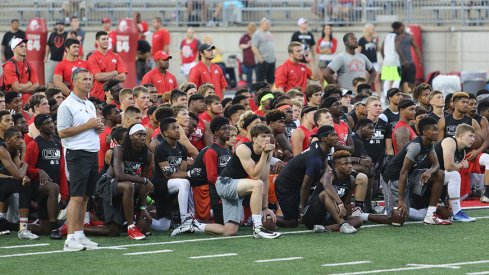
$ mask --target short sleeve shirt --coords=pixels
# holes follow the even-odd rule
[[[161,94],[172,91],[172,90],[177,88],[178,84],[175,77],[170,72],[166,71],[165,73],[161,73],[158,68],[155,68],[143,76],[141,84],[143,85],[148,83],[152,83],[156,88],[158,93]]]
[[[90,57],[87,62],[89,71],[93,75],[100,73],[110,72],[115,70],[119,73],[128,73],[126,66],[118,54],[108,51],[104,56],[100,51],[95,51]],[[90,92],[90,96],[95,97],[105,102],[105,95],[103,90],[103,86],[104,82],[100,82],[94,79],[93,87]]]
[[[344,52],[335,57],[332,61],[328,66],[331,69],[337,74],[339,86],[346,89],[353,90],[352,80],[357,77],[366,77],[367,72],[373,68],[372,64],[365,55],[361,54],[357,54],[352,55],[348,53]]]
[[[83,68],[88,69],[88,65],[86,61],[80,59],[74,60],[76,61],[70,61],[65,59],[56,65],[54,72],[55,75],[61,75],[63,83],[71,90],[73,89],[72,80],[72,72],[78,68]]]

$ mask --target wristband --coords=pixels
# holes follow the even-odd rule
[[[343,205],[345,204],[341,203],[336,205],[339,207],[340,206],[345,206]]]

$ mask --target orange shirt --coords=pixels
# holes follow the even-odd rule
[[[65,59],[64,59],[56,65],[54,72],[55,75],[61,75],[63,83],[71,90],[73,89],[72,82],[72,72],[78,68],[83,68],[88,69],[88,65],[87,62],[80,59],[78,59],[74,61],[69,61]]]
[[[143,76],[141,84],[143,85],[147,83],[150,83],[154,85],[157,90],[158,93],[161,94],[172,91],[174,89],[178,88],[178,84],[176,79],[174,75],[167,71],[165,73],[161,73],[158,68],[155,68],[150,71]]]
[[[306,65],[302,63],[294,63],[287,59],[275,72],[275,86],[278,88],[282,88],[286,92],[295,87],[301,87],[302,91],[306,91],[305,90],[307,83],[307,79],[311,77],[312,73],[310,69]]]
[[[33,67],[31,63],[26,60],[22,61],[16,61],[13,56],[12,59],[3,65],[3,75],[4,73],[3,79],[6,90],[5,92],[12,91],[11,85],[16,82],[20,84],[24,84],[30,81],[32,84],[39,83],[38,77],[34,67]],[[22,93],[22,103],[25,104],[29,99],[31,95],[30,93]],[[15,65],[13,62],[17,63],[17,71]]]
[[[89,71],[94,76],[99,73],[111,72],[115,70],[119,73],[126,73],[128,72],[126,67],[120,56],[113,52],[109,51],[104,55],[99,51],[95,51],[90,57],[87,62]],[[105,95],[103,89],[104,82],[100,82],[94,79],[93,87],[90,92],[90,96],[95,97],[105,102]]]
[[[218,95],[222,100],[223,96],[223,92],[227,86],[227,82],[221,69],[217,64],[211,64],[209,68],[203,62],[198,62],[196,66],[195,66],[190,70],[188,82],[194,83],[198,88],[203,84],[207,83],[211,83],[215,88],[216,95]]]
[[[152,42],[151,57],[152,55],[153,57],[156,52],[164,50],[165,46],[170,44],[170,35],[168,30],[164,28],[162,28],[154,33],[152,38]],[[167,54],[169,54],[168,51]]]

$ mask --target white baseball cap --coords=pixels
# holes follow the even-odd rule
[[[297,22],[297,23],[299,26],[308,22],[309,21],[305,18],[299,18]]]
[[[17,45],[18,46],[20,43],[24,42],[25,43],[29,40],[25,39],[19,38],[15,38],[10,41],[10,46],[13,51]]]

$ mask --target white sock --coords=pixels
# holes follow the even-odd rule
[[[253,214],[252,217],[253,223],[255,228],[256,227],[262,226],[262,215],[260,214],[257,215]]]
[[[435,212],[437,207],[435,206],[429,206],[427,210],[426,216],[429,217],[431,217],[434,213]]]
[[[159,231],[165,231],[169,229],[171,222],[169,219],[165,218],[162,218],[158,220],[156,219],[152,219],[152,229]]]
[[[77,238],[81,238],[85,237],[83,230],[79,230],[81,231],[75,231],[74,233],[74,237]]]
[[[369,221],[368,220],[369,213],[361,213],[360,218],[361,216],[362,221],[367,222],[365,221]]]
[[[85,212],[84,220],[84,224],[90,224],[90,214],[89,212]]]
[[[460,199],[451,199],[450,202],[452,207],[452,211],[454,215],[455,214],[458,213],[461,209],[460,203]]]
[[[129,225],[128,224],[128,229],[130,229],[136,226],[133,224]]]
[[[409,218],[411,219],[420,221],[423,220],[426,215],[427,212],[427,208],[419,209],[410,208],[409,211]]]
[[[195,230],[196,232],[200,232],[201,233],[205,232],[206,223],[205,225],[205,223],[201,223],[196,220],[194,220]]]

